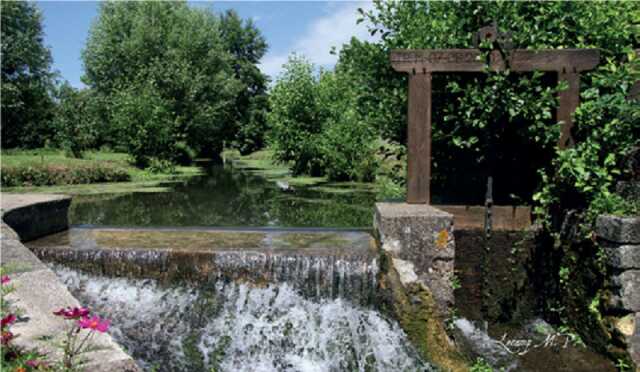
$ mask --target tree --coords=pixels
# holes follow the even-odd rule
[[[325,175],[332,180],[361,180],[371,181],[374,177],[377,166],[375,156],[376,132],[372,125],[359,116],[355,92],[350,89],[351,80],[348,70],[314,72],[314,67],[303,57],[293,55],[284,67],[284,71],[277,81],[270,95],[271,111],[268,116],[271,127],[271,139],[277,160],[291,163],[294,174]]]
[[[292,162],[292,169],[295,174],[308,174],[316,176],[323,174],[323,160],[319,138],[326,115],[326,108],[322,106],[319,98],[318,81],[313,71],[314,67],[304,57],[293,55],[283,67],[283,71],[272,90],[269,98],[271,110],[267,117],[271,127],[270,138],[275,151],[275,158],[281,162]]]
[[[53,105],[50,93],[52,89],[53,74],[49,71],[52,60],[49,50],[43,45],[42,15],[34,3],[23,1],[5,1],[0,3],[1,23],[1,86],[2,100],[1,106],[2,124],[2,144],[3,148],[18,147],[35,147],[42,146],[47,138],[51,136],[50,122],[53,114]]]
[[[91,91],[87,89],[82,90],[78,90],[72,87],[68,82],[64,82],[60,87],[57,94],[58,103],[56,107],[56,111],[54,121],[54,127],[56,131],[55,138],[56,142],[73,156],[78,158],[82,157],[82,152],[94,147],[98,137],[98,130],[97,117],[95,112],[93,112],[96,106],[92,101]]]
[[[251,20],[243,21],[234,10],[229,10],[220,15],[221,27],[221,35],[226,49],[233,57],[232,65],[235,77],[242,83],[242,87],[236,98],[234,116],[233,129],[236,133],[235,145],[243,154],[252,152],[264,146],[264,135],[267,131],[266,113],[268,108],[268,102],[266,90],[268,79],[259,69],[257,65],[267,50],[267,45],[264,38]]]
[[[152,157],[175,161],[185,160],[191,155],[218,156],[225,140],[231,141],[235,135],[234,122],[236,114],[234,105],[244,85],[235,76],[232,56],[226,49],[221,34],[219,18],[209,10],[190,8],[185,2],[107,2],[102,4],[97,22],[92,27],[83,57],[86,70],[84,81],[110,104],[107,125],[113,128],[119,142],[125,144],[140,165],[146,165]],[[137,138],[150,133],[163,136],[157,139]]]

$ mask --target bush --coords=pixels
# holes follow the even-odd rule
[[[108,182],[121,182],[130,180],[130,175],[125,169],[101,164],[72,167],[61,165],[51,165],[47,166],[43,165],[23,166],[3,166],[1,170],[1,184],[3,187],[26,186],[42,186],[59,185],[82,184]]]
[[[113,102],[112,117],[113,124],[120,132],[128,152],[132,157],[136,165],[143,168],[148,166],[151,158],[166,160],[173,160],[177,153],[176,142],[177,133],[172,115],[168,110],[166,103],[157,93],[153,86],[148,85],[141,89],[132,88],[119,92],[115,97]]]

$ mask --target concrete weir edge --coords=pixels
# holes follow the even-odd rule
[[[35,256],[22,242],[68,229],[68,210],[71,200],[70,196],[47,194],[1,194],[0,199],[1,214],[0,231],[0,259],[3,267],[10,269],[11,284],[16,289],[6,297],[23,313],[20,319],[10,329],[16,336],[14,344],[27,350],[35,349],[47,355],[48,359],[54,362],[60,359],[62,354],[59,348],[52,347],[64,334],[66,327],[65,320],[52,314],[61,307],[81,305],[54,273]],[[82,370],[97,372],[124,371],[141,371],[134,360],[106,333],[97,333],[93,339],[95,348],[83,355]]]

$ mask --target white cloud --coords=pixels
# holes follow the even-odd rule
[[[330,54],[331,47],[336,47],[336,51],[354,36],[362,40],[372,40],[377,39],[369,34],[364,24],[355,25],[359,14],[357,8],[369,9],[373,6],[371,2],[349,2],[347,3],[330,3],[329,13],[313,21],[306,30],[293,44],[290,49],[283,53],[277,54],[269,53],[263,58],[259,67],[266,74],[274,78],[278,75],[291,53],[302,54],[317,66],[332,67],[336,62],[338,56]]]

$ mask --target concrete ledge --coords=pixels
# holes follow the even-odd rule
[[[0,251],[3,266],[12,270],[11,276],[15,291],[6,297],[23,312],[23,317],[10,328],[14,333],[20,335],[15,340],[16,345],[26,348],[35,348],[47,354],[50,359],[55,360],[61,356],[60,351],[52,345],[59,342],[66,328],[66,322],[52,313],[59,308],[69,306],[80,306],[78,302],[58,279],[20,240],[28,240],[63,230],[68,228],[67,210],[71,201],[70,197],[59,195],[12,195],[2,194],[1,207],[2,213]],[[82,370],[101,371],[140,371],[135,362],[108,334],[96,334],[93,340],[96,349],[83,355],[87,360],[82,366]]]
[[[410,262],[414,266],[420,282],[426,285],[432,292],[438,308],[444,315],[454,303],[453,288],[451,282],[454,271],[455,246],[453,231],[453,215],[425,204],[389,203],[377,203],[375,207],[374,228],[379,236],[382,249],[386,251],[394,258]]]
[[[2,211],[2,220],[14,230],[20,238],[21,241],[29,241],[50,234],[68,229],[68,217],[67,212],[71,201],[70,197],[63,195],[33,194],[20,195],[18,194],[3,194],[1,203]]]

